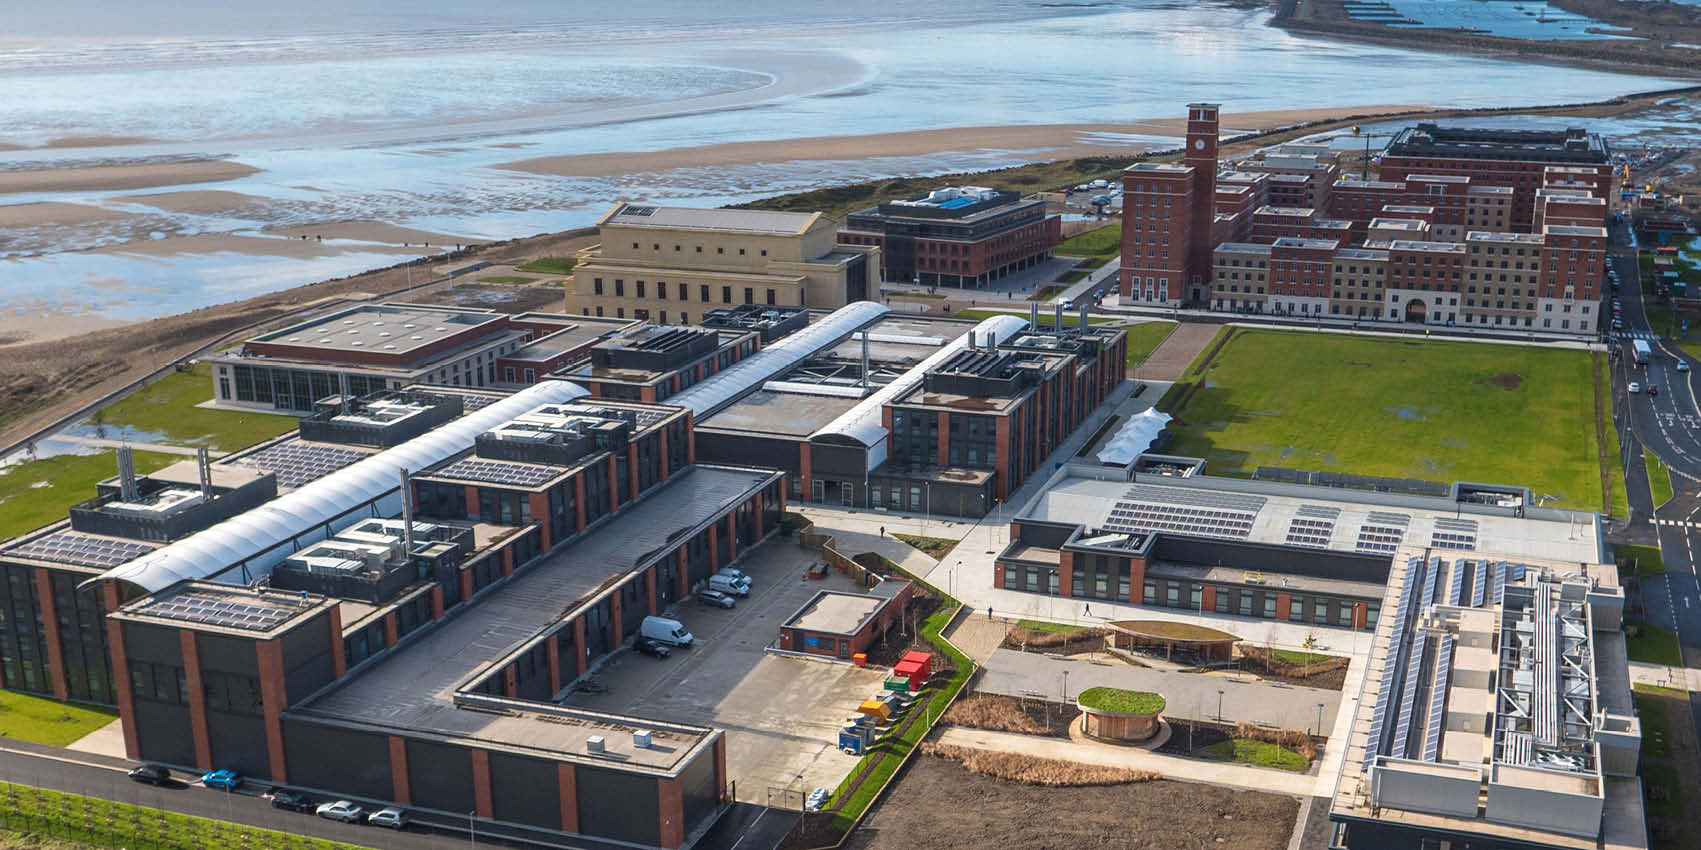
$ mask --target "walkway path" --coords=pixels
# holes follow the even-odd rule
[[[1701,669],[1672,667],[1646,662],[1631,661],[1628,666],[1632,683],[1655,685],[1701,693]]]
[[[112,448],[129,447],[133,449],[190,456],[197,456],[198,448],[156,443],[111,439],[64,434],[56,434],[50,439],[87,446],[102,448]],[[216,459],[221,453],[214,451],[212,455]]]
[[[991,751],[1013,753],[1092,764],[1156,771],[1169,779],[1218,785],[1296,796],[1308,796],[1314,793],[1317,780],[1315,776],[1268,768],[1187,758],[1106,744],[1082,743],[1054,738],[948,726],[938,736],[937,743]]]

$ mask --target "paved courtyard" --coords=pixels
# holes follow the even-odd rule
[[[820,589],[855,590],[853,583],[834,573],[826,580],[804,579],[804,569],[818,559],[815,553],[788,541],[769,541],[738,564],[756,580],[752,595],[730,610],[683,602],[675,612],[698,642],[662,661],[627,650],[618,653],[593,676],[608,690],[602,694],[574,693],[567,703],[591,709],[714,726],[727,730],[727,767],[740,801],[767,803],[770,787],[807,791],[817,786],[835,787],[857,760],[836,750],[837,729],[863,699],[880,689],[883,671],[854,668],[847,664],[772,655],[763,650],[777,638],[779,626]]]

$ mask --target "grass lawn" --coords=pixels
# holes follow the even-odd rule
[[[18,739],[61,748],[116,719],[116,711],[57,701],[49,698],[9,691],[0,691],[0,735],[12,739]]]
[[[1095,687],[1082,691],[1076,699],[1083,706],[1104,711],[1131,714],[1156,714],[1164,709],[1166,701],[1161,695],[1151,692],[1135,691],[1106,687]]]
[[[1606,471],[1612,490],[1611,508],[1610,515],[1621,520],[1629,517],[1627,486],[1622,465],[1618,462],[1621,452],[1618,430],[1612,423],[1609,410],[1611,380],[1609,370],[1609,360],[1605,357],[1597,357],[1597,384],[1599,391],[1596,414],[1602,419],[1602,431],[1606,436],[1606,444],[1601,447],[1601,465]]]
[[[1153,321],[1126,326],[1127,338],[1127,365],[1131,367],[1141,363],[1178,327],[1177,323],[1165,321]]]
[[[1064,291],[1067,287],[1059,285],[1048,285],[1027,296],[1026,300],[1044,302],[1049,301]],[[1059,279],[1067,283],[1071,283],[1085,276],[1086,272],[1071,272]]]
[[[1637,563],[1635,576],[1663,574],[1665,570],[1661,553],[1657,546],[1635,545],[1616,545],[1614,549],[1616,562],[1622,564],[1627,563],[1634,559]]]
[[[1603,460],[1597,438],[1593,364],[1588,352],[1420,339],[1392,340],[1273,331],[1249,331],[1232,336],[1200,379],[1203,383],[1181,409],[1179,396],[1166,409],[1176,416],[1179,436],[1169,453],[1207,458],[1217,473],[1250,475],[1263,465],[1453,482],[1463,480],[1531,486],[1540,503],[1603,510]]]
[[[539,282],[536,278],[514,275],[496,275],[477,278],[478,282],[483,283],[515,285],[528,285]]]
[[[114,450],[90,455],[63,455],[26,462],[0,470],[0,541],[66,518],[69,506],[95,497],[95,483],[118,474]],[[133,454],[138,474],[150,472],[184,458],[163,453],[138,451]]]
[[[892,536],[935,560],[941,560],[957,545],[958,541],[950,539],[895,533]]]
[[[1054,253],[1061,256],[1085,257],[1089,256],[1106,257],[1117,256],[1120,252],[1122,229],[1122,223],[1118,221],[1096,229],[1080,233],[1059,243]]]
[[[1673,632],[1641,620],[1625,619],[1626,647],[1629,660],[1679,667],[1683,666],[1681,650],[1677,637]],[[1636,637],[1628,634],[1633,628],[1637,631]]]
[[[1222,741],[1198,751],[1198,755],[1207,759],[1283,769],[1302,773],[1309,769],[1309,760],[1303,755],[1270,743],[1242,738],[1237,738],[1227,741]]]
[[[358,846],[212,819],[182,815],[147,806],[112,801],[7,783],[0,785],[0,837],[0,847],[35,848],[42,850],[79,850],[86,847],[124,848],[128,850],[175,850],[210,847],[251,850],[358,850]]]
[[[564,275],[572,273],[576,263],[576,258],[557,258],[547,257],[533,260],[521,266],[516,267],[516,271],[545,274],[559,274]]]
[[[1689,695],[1685,690],[1647,683],[1633,683],[1633,688],[1635,692],[1677,699],[1687,699]]]
[[[1054,623],[1043,621],[1022,619],[1017,621],[1016,626],[1029,632],[1052,634],[1073,634],[1086,631],[1088,627],[1084,626]]]
[[[83,425],[101,424],[111,427],[129,427],[141,432],[160,435],[156,441],[173,445],[204,446],[217,450],[233,451],[292,430],[297,426],[297,417],[246,411],[206,409],[195,406],[214,397],[209,364],[202,362],[185,371],[175,372],[131,394],[91,416]]]
[[[1334,656],[1300,650],[1270,649],[1272,656],[1288,663],[1301,666],[1319,663],[1334,659]]]
[[[1650,488],[1656,507],[1673,498],[1674,493],[1668,469],[1661,459],[1644,445],[1644,458],[1649,480]]]

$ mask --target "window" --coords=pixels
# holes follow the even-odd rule
[[[1220,613],[1228,613],[1230,610],[1230,597],[1234,591],[1220,587],[1215,590],[1215,599],[1214,610]]]
[[[753,289],[749,287],[745,287],[743,293],[743,303],[748,304],[754,304]]]
[[[604,295],[603,281],[600,277],[593,280],[593,290],[595,295]]]
[[[1142,601],[1147,604],[1156,604],[1157,598],[1156,585],[1154,581],[1145,581],[1143,588],[1143,594]]]
[[[776,295],[775,290],[770,288],[766,290],[766,303],[769,305],[776,305]]]
[[[732,290],[730,286],[723,286],[721,293],[722,303],[727,304],[732,304]]]
[[[1276,615],[1276,597],[1272,594],[1265,594],[1264,599],[1263,612],[1262,616],[1266,618],[1274,618]]]
[[[711,300],[710,295],[710,287],[707,285],[700,285],[700,299],[702,302],[707,303]]]
[[[645,282],[639,279],[635,284],[636,297],[641,298],[646,297]]]
[[[1303,622],[1304,618],[1304,597],[1300,595],[1293,595],[1290,600],[1290,610],[1288,618],[1290,622]]]
[[[614,282],[614,293],[616,297],[624,297],[624,283],[623,279],[616,279]]]

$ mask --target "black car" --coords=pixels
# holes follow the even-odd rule
[[[134,781],[159,786],[166,784],[172,779],[169,769],[158,765],[144,765],[128,771],[128,777]]]
[[[671,654],[671,648],[652,639],[639,639],[635,645],[635,649],[642,654],[649,655],[659,659],[667,659]]]
[[[298,792],[287,789],[277,789],[271,793],[270,798],[272,807],[276,808],[299,812],[310,812],[314,811],[316,804],[304,795]]]

